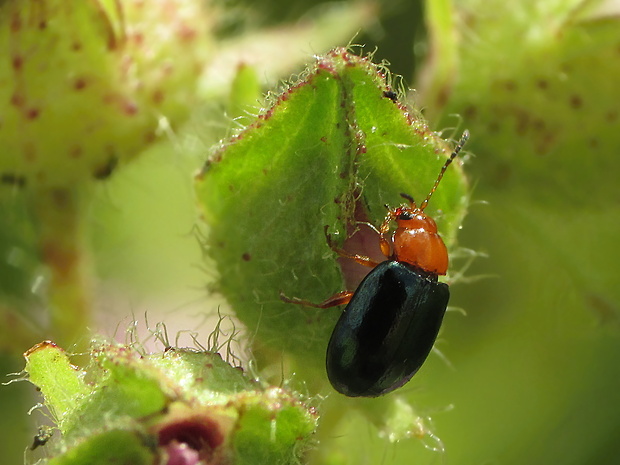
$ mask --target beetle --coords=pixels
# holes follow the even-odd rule
[[[328,378],[335,390],[349,397],[378,397],[401,387],[418,371],[431,351],[441,326],[449,298],[449,285],[438,281],[438,277],[446,274],[448,267],[448,252],[435,223],[424,211],[443,177],[446,170],[459,153],[470,136],[467,129],[443,166],[430,192],[418,207],[412,196],[400,194],[408,202],[392,210],[387,204],[388,213],[378,229],[368,224],[378,235],[380,248],[387,260],[378,262],[366,256],[349,253],[333,244],[326,228],[326,236],[330,248],[339,255],[353,260],[372,269],[354,291],[342,291],[318,304],[296,298],[280,297],[286,302],[321,308],[326,308],[347,304],[335,326],[328,344],[326,356],[326,367]],[[390,234],[391,223],[396,221],[396,229]]]

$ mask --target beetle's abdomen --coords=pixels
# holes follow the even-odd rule
[[[361,283],[335,326],[327,350],[327,374],[334,388],[342,394],[353,397],[360,396],[371,397],[378,396],[398,388],[408,381],[422,365],[431,350],[440,328],[449,298],[449,290],[447,285],[428,278],[408,264],[395,261],[385,261],[373,269]]]

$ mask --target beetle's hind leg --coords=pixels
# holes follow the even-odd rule
[[[288,297],[281,292],[280,293],[280,298],[283,302],[323,309],[348,304],[352,297],[355,292],[349,291],[343,291],[333,295],[322,302],[317,304],[312,302],[294,297],[292,298]]]

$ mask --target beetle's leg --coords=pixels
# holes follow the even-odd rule
[[[364,225],[371,229],[378,235],[382,234],[381,233],[380,230],[371,223],[367,221],[356,221],[356,224],[360,225]]]
[[[382,252],[388,259],[391,255],[390,245],[389,234],[390,223],[395,219],[395,214],[393,210],[387,205],[388,212],[385,218],[378,231],[380,236],[380,247]]]
[[[325,232],[327,242],[330,248],[340,256],[342,257],[351,259],[362,265],[373,268],[377,266],[381,262],[378,262],[367,256],[356,254],[351,254],[347,252],[343,249],[338,247],[332,242],[331,237],[327,231],[328,227],[326,225]]]
[[[285,302],[299,305],[308,306],[316,308],[320,308],[324,309],[336,306],[348,304],[352,297],[355,292],[347,291],[344,291],[337,293],[322,302],[317,304],[312,302],[294,297],[290,298],[286,296],[280,291],[280,299]]]
[[[380,229],[379,229],[369,222],[360,222],[362,221],[356,223],[361,224],[366,226],[373,230],[379,237],[380,245],[380,250],[387,258],[391,258],[391,254],[390,241],[387,236],[389,231],[382,233]],[[387,229],[389,229],[389,220],[387,224]],[[383,223],[381,228],[384,229]]]

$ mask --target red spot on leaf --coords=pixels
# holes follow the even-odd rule
[[[193,28],[187,25],[182,23],[179,27],[177,31],[179,38],[184,41],[189,41],[194,40],[197,36],[197,31]]]
[[[134,116],[138,111],[138,107],[136,103],[132,101],[126,100],[125,100],[122,105],[122,109],[125,114],[129,116]]]
[[[12,66],[15,71],[20,71],[23,65],[23,58],[19,55],[14,55],[12,59]]]
[[[144,135],[144,139],[145,143],[149,144],[155,141],[157,137],[155,131],[147,131]]]
[[[19,15],[15,14],[11,19],[10,28],[12,33],[17,32],[21,29],[22,25],[22,23],[21,19]]]
[[[73,159],[76,159],[81,157],[83,153],[83,150],[81,146],[74,146],[69,149],[69,157]]]
[[[133,41],[136,45],[141,46],[144,42],[144,35],[140,32],[136,32],[129,37],[129,40]]]
[[[152,99],[153,103],[158,104],[160,104],[164,99],[165,94],[164,93],[161,89],[157,89],[153,92],[152,97]]]
[[[30,120],[34,120],[38,118],[40,114],[40,110],[37,108],[32,108],[26,111],[26,118]]]
[[[85,78],[83,77],[79,77],[81,78],[77,78],[74,82],[74,86],[73,86],[75,90],[81,90],[85,88],[87,83]]]
[[[24,105],[25,101],[23,95],[19,94],[16,92],[11,96],[10,103],[14,106],[18,107],[22,107]]]

